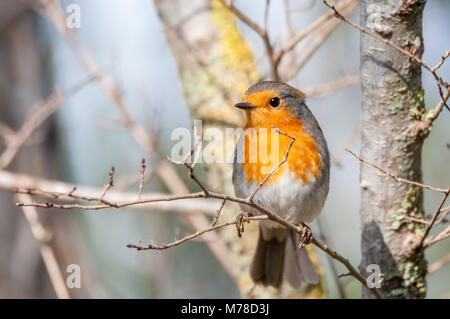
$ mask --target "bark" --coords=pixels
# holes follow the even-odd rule
[[[241,99],[246,89],[259,80],[259,73],[253,59],[252,53],[239,31],[233,14],[217,1],[203,0],[188,1],[180,0],[154,0],[155,6],[165,30],[168,43],[177,65],[186,101],[193,119],[203,119],[203,132],[210,126],[223,130],[227,127],[241,127],[244,123],[244,114],[232,106]],[[247,297],[250,290],[252,297],[305,296],[322,298],[325,292],[319,287],[300,293],[285,288],[281,294],[274,290],[258,287],[252,291],[253,283],[250,279],[248,269],[255,248],[258,224],[254,223],[246,227],[243,238],[237,238],[235,229],[229,228],[218,234],[230,247],[230,261],[235,265],[238,287],[242,295]],[[204,165],[207,170],[207,183],[214,190],[229,193],[234,193],[231,181],[232,166],[225,164]],[[227,207],[221,215],[222,220],[231,220],[239,211],[235,207]],[[227,139],[229,150],[234,148],[234,142]],[[215,150],[220,153],[222,145],[218,143]]]
[[[367,35],[361,33],[362,126],[362,136],[361,153],[363,158],[380,166],[403,178],[421,182],[421,154],[423,137],[414,130],[415,122],[423,117],[425,110],[421,77],[421,67],[394,49]],[[409,216],[419,218],[423,217],[422,196],[422,189],[399,182],[362,163],[360,181],[362,194],[360,211],[362,220],[362,254],[361,271],[368,276],[368,264],[378,264],[385,278],[381,285],[381,293],[388,298],[424,298],[426,290],[426,262],[423,254],[415,251],[415,243],[424,230],[424,225],[408,221],[405,217]],[[392,42],[421,58],[423,52],[422,15],[426,0],[381,1],[377,0],[363,0],[361,8],[361,22],[362,26],[388,39]],[[369,290],[363,288],[363,298],[373,298]]]

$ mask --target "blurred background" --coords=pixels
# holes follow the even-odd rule
[[[110,84],[95,77],[62,102],[58,110],[35,131],[4,170],[79,185],[103,188],[112,164],[116,169],[114,190],[136,192],[141,158],[146,158],[149,177],[144,186],[146,192],[173,192],[155,170],[161,169],[155,163],[169,155],[172,146],[171,133],[177,127],[192,128],[192,119],[203,119],[210,125],[220,122],[238,125],[242,113],[221,112],[238,99],[252,82],[269,77],[270,69],[262,39],[243,23],[221,14],[214,1],[190,1],[188,7],[175,0],[135,0],[55,1],[56,5],[41,6],[39,1],[3,0],[0,4],[0,105],[1,151],[6,147],[13,132],[19,130],[36,102],[48,97],[56,86],[66,93],[87,79],[97,67],[120,89],[112,99],[105,93]],[[66,272],[68,264],[78,264],[81,270],[81,288],[69,289],[70,297],[77,298],[226,298],[246,297],[251,287],[239,271],[237,281],[224,266],[200,239],[168,250],[135,252],[125,246],[130,243],[165,243],[182,234],[189,233],[193,230],[179,219],[180,212],[151,210],[113,209],[95,211],[38,209],[39,221],[52,234],[50,244],[64,279],[70,274]],[[339,24],[288,83],[311,94],[306,102],[321,125],[336,163],[332,168],[330,192],[319,222],[312,223],[312,230],[325,236],[327,243],[357,266],[360,260],[359,162],[341,150],[345,146],[359,153],[360,89],[358,81],[348,81],[334,89],[323,90],[322,84],[357,77],[359,73],[359,33],[347,25]],[[35,238],[23,213],[15,204],[18,200],[4,174],[0,173],[0,298],[54,298],[55,294],[40,252],[41,241]],[[276,48],[283,47],[291,38],[329,10],[320,1],[308,0],[271,1],[267,27]],[[425,184],[446,187],[450,179],[450,114],[444,110],[423,148],[423,179]],[[215,52],[213,48],[177,48],[183,42],[213,45],[228,35],[220,29],[226,21],[236,27],[252,57],[252,65],[242,73],[234,72],[236,78],[214,69],[216,61],[204,52]],[[424,13],[423,30],[425,46],[424,61],[434,66],[449,47],[450,39],[449,0],[434,0],[427,3]],[[349,277],[336,281],[336,274],[346,273],[344,267],[331,261],[322,252],[316,251],[323,277],[320,290],[311,296],[306,288],[304,297],[360,298],[361,285]],[[118,99],[125,101],[128,112],[153,138],[151,155],[136,143],[116,104]],[[448,264],[428,276],[428,298],[450,298],[450,268]],[[230,163],[200,168],[202,177],[213,186],[226,183],[222,190],[230,194]],[[248,272],[247,256],[253,253],[253,241],[247,238],[248,250],[231,230],[219,236],[230,250],[240,256],[242,273]],[[55,7],[70,15],[73,11],[66,11],[70,4],[79,5],[81,26],[62,33],[58,31],[58,23]],[[238,0],[233,4],[258,24],[264,25],[265,0]],[[427,109],[440,102],[435,81],[427,72],[422,72]],[[290,71],[300,57],[314,45],[314,38],[306,37],[280,69]],[[442,241],[426,251],[429,265],[450,253],[450,241]],[[425,191],[425,211],[431,215],[440,200],[440,194]],[[89,70],[74,49],[82,46],[96,65]],[[202,16],[175,28],[171,30],[173,19],[191,14]],[[181,60],[182,55],[197,54],[200,67]],[[195,190],[182,167],[175,167],[178,173],[191,190]],[[352,21],[359,22],[359,6],[347,15]],[[450,66],[447,62],[440,70],[440,75],[449,78]],[[208,78],[198,78],[198,68],[211,70]],[[216,29],[204,29],[212,15]],[[227,59],[223,49],[214,59]],[[238,212],[237,206],[229,204],[228,212]],[[224,119],[211,118],[213,112]],[[219,100],[217,91],[226,96]],[[183,39],[174,40],[176,33]],[[257,296],[269,296],[262,292]]]

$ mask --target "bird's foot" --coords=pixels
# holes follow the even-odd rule
[[[237,232],[238,237],[241,237],[243,232],[244,232],[244,222],[250,223],[249,214],[244,212],[237,215],[235,221]]]
[[[300,249],[311,243],[312,237],[312,232],[310,228],[310,227],[303,223],[302,222],[303,229],[302,229],[300,245],[299,246]]]

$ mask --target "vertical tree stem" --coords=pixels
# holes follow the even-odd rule
[[[421,153],[424,136],[414,130],[415,121],[423,119],[425,111],[421,78],[421,66],[404,55],[371,36],[361,33],[362,130],[361,156],[371,162],[378,164],[402,178],[421,182]],[[378,264],[385,277],[380,290],[386,298],[424,298],[426,290],[425,284],[426,264],[423,253],[415,252],[412,243],[423,234],[424,228],[422,224],[410,222],[406,217],[423,217],[422,198],[422,188],[398,182],[366,165],[361,165],[361,181],[362,254],[361,271],[368,276],[367,267],[372,264]],[[361,25],[405,49],[420,58],[423,52],[422,15],[426,0],[405,1],[363,0],[361,7]],[[363,298],[373,298],[372,293],[364,287]]]

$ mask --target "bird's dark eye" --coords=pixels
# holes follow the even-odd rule
[[[272,98],[269,102],[269,104],[273,107],[278,107],[280,103],[280,99],[277,97]]]

